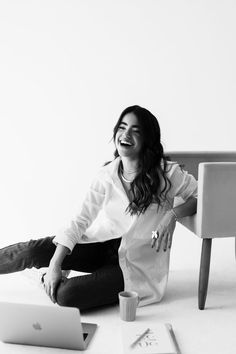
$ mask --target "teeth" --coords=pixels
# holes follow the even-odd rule
[[[123,144],[131,146],[132,144],[129,142],[122,140],[121,139],[120,143]]]

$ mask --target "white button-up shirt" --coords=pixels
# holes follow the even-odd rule
[[[164,294],[166,288],[168,276],[170,250],[156,252],[155,248],[151,248],[151,243],[152,231],[156,230],[159,223],[167,211],[173,207],[174,199],[179,196],[184,202],[191,196],[197,197],[197,183],[194,177],[181,169],[177,163],[172,162],[168,162],[167,176],[171,182],[171,187],[167,194],[166,201],[157,209],[157,203],[151,204],[143,214],[132,216],[125,211],[129,204],[129,200],[118,175],[118,168],[120,161],[120,156],[110,163],[100,169],[89,190],[82,205],[77,217],[72,221],[69,226],[59,231],[54,239],[55,244],[60,243],[72,251],[76,243],[100,242],[122,237],[120,247],[118,252],[119,256],[119,263],[123,273],[125,286],[125,290],[134,290],[138,292],[140,299],[139,307],[141,306],[160,301]]]

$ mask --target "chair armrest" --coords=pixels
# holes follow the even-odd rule
[[[197,222],[197,214],[194,214],[194,215],[181,218],[178,219],[178,222],[194,233],[196,234],[197,233],[196,229],[197,230],[196,226]],[[185,202],[181,197],[176,197],[174,201],[174,207],[178,206]]]
[[[212,162],[210,163],[200,163],[198,173],[198,197],[197,212],[195,224],[196,228],[195,229],[197,235],[202,238],[229,237],[236,236],[236,162]]]
[[[196,234],[197,234],[197,214],[193,214],[195,215],[185,217],[178,219],[178,222],[188,229],[192,232]]]

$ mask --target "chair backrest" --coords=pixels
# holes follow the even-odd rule
[[[190,230],[202,238],[225,237],[229,237],[236,236],[236,216],[235,212],[236,200],[236,151],[180,151],[166,152],[166,155],[173,161],[178,162],[181,166],[198,180],[198,207],[197,214],[191,217],[183,218],[180,222]]]
[[[204,162],[236,162],[236,151],[180,151],[172,151],[168,152],[167,150],[166,155],[166,156],[170,157],[171,160],[174,161],[178,162],[183,168],[191,174],[197,179],[198,179],[198,167],[199,163]]]
[[[211,162],[209,163],[201,163],[199,166],[198,192],[197,225],[197,234],[201,237],[213,238],[214,237],[236,237],[236,213],[235,209],[236,203],[236,162]]]

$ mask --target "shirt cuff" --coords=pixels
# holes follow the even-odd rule
[[[55,236],[53,240],[53,242],[55,245],[59,244],[64,246],[68,248],[70,250],[70,254],[73,250],[75,245],[75,243],[66,237],[66,240],[65,237],[61,236]]]

